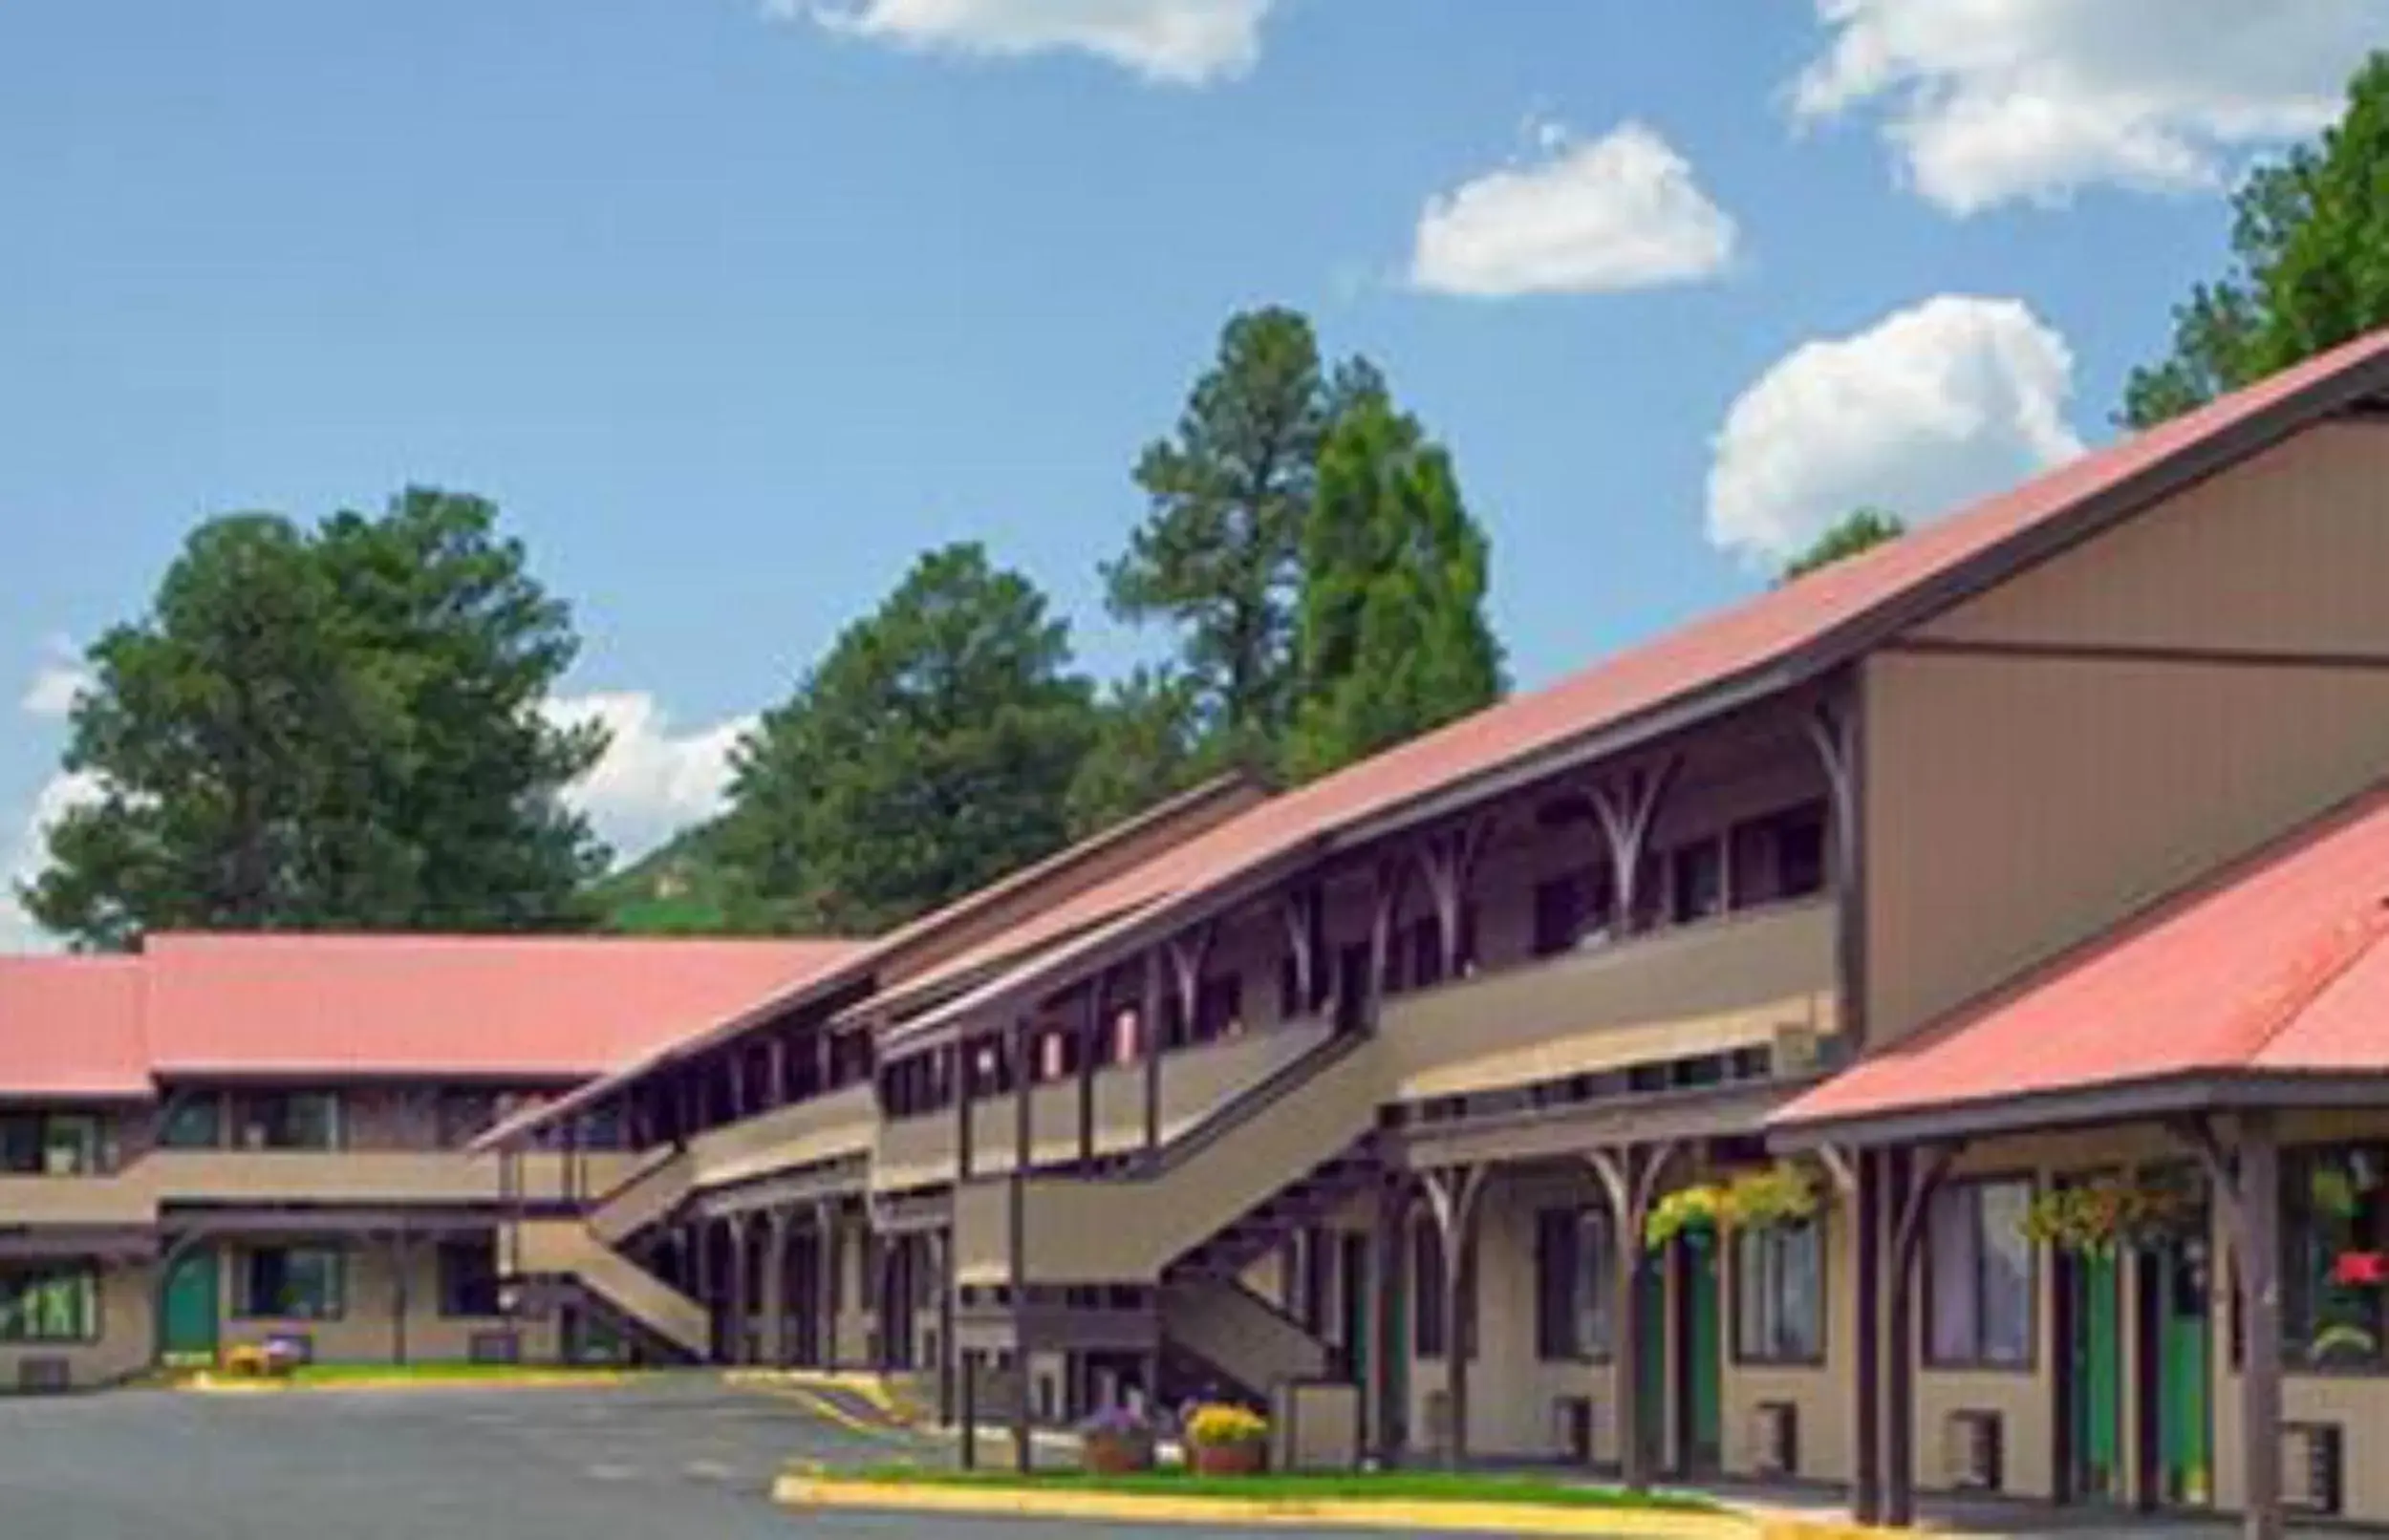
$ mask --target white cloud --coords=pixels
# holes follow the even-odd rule
[[[1529,127],[1536,154],[1528,162],[1488,172],[1427,202],[1416,228],[1410,278],[1420,289],[1454,295],[1492,298],[1538,292],[1603,292],[1686,282],[1712,276],[1730,262],[1736,243],[1736,224],[1697,186],[1691,167],[1655,130],[1629,120],[1595,141],[1579,141],[1561,126],[1546,122]]]
[[[1259,58],[1260,26],[1276,0],[766,0],[766,11],[783,17],[808,18],[831,30],[914,48],[980,55],[1016,57],[1055,51],[1077,51],[1121,65],[1151,80],[1193,86],[1247,74]]]
[[[71,808],[97,801],[101,792],[98,778],[87,772],[54,774],[37,792],[0,870],[0,952],[57,950],[59,943],[40,929],[25,911],[15,893],[17,883],[32,881],[48,865],[48,832]]]
[[[1707,530],[1711,543],[1770,567],[1802,549],[1841,516],[1862,504],[1877,504],[1912,523],[1937,515],[2079,453],[2083,446],[2063,417],[2073,383],[2074,357],[2065,339],[2016,300],[1941,294],[1853,335],[1809,341],[1773,365],[1734,400],[1716,438],[1708,483]]]
[[[19,702],[23,712],[42,718],[62,718],[70,713],[76,695],[91,686],[92,675],[69,637],[54,634],[44,643],[44,657]]]
[[[728,789],[730,753],[740,738],[756,725],[757,717],[746,715],[691,731],[676,732],[668,713],[653,695],[639,692],[600,692],[550,700],[546,708],[552,719],[567,722],[598,721],[611,730],[611,744],[602,759],[567,794],[621,859],[635,858],[685,825],[712,816],[721,808]]]
[[[2156,190],[2201,189],[2226,179],[2236,154],[2316,132],[2340,112],[2348,79],[2369,51],[2389,38],[2380,0],[1816,0],[1832,42],[1794,85],[1795,114],[1810,121],[1870,107],[1916,191],[1948,211],[1964,215],[2014,200],[2057,202],[2084,186],[2105,182]]]

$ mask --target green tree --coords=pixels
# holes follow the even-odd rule
[[[1068,801],[1069,820],[1074,836],[1082,837],[1110,827],[1164,799],[1190,787],[1219,766],[1199,737],[1195,694],[1186,679],[1167,670],[1140,668],[1110,686],[1097,705],[1090,746],[1072,781]]]
[[[1306,780],[1326,773],[1491,704],[1503,693],[1500,650],[1482,612],[1488,579],[1487,539],[1465,506],[1447,451],[1427,438],[1416,418],[1395,410],[1382,386],[1366,392],[1343,411],[1320,455],[1316,497],[1304,528],[1297,644],[1299,703],[1283,759],[1290,776]]]
[[[1238,314],[1224,328],[1216,360],[1195,383],[1173,437],[1147,446],[1134,473],[1151,504],[1126,553],[1103,568],[1111,609],[1124,619],[1166,618],[1181,631],[1183,676],[1194,694],[1202,733],[1223,745],[1222,759],[1267,759],[1292,716],[1292,635],[1303,525],[1314,491],[1318,452],[1342,403],[1376,386],[1375,371],[1357,359],[1327,377],[1310,323],[1296,311],[1272,308]]]
[[[2315,143],[2295,148],[2282,161],[2253,170],[2233,198],[2232,263],[2224,278],[2199,286],[2174,311],[2174,337],[2167,357],[2133,372],[2127,382],[2121,417],[2131,427],[2148,427],[2389,322],[2389,53],[2375,54],[2353,80],[2345,116]]]
[[[1894,515],[1870,505],[1855,509],[1823,532],[1805,550],[1786,564],[1779,581],[1788,583],[1816,570],[1892,540],[1905,533],[1905,524]]]
[[[417,490],[401,495],[380,518],[340,513],[312,532],[270,514],[222,518],[200,526],[164,575],[149,614],[111,630],[89,651],[95,682],[76,705],[64,763],[97,783],[98,800],[70,813],[50,832],[50,865],[21,894],[34,919],[84,947],[122,947],[153,929],[521,929],[577,923],[577,891],[604,854],[559,795],[604,749],[602,734],[556,728],[540,705],[575,651],[569,612],[530,578],[521,545],[497,537],[495,507],[478,499]]]
[[[1072,671],[1067,623],[1051,616],[1046,597],[1022,575],[995,567],[978,544],[961,544],[925,554],[875,612],[846,630],[787,703],[770,713],[738,750],[723,847],[786,926],[860,933],[879,930],[969,892],[1061,846],[1069,836],[1067,795],[1094,729],[1090,684]]]

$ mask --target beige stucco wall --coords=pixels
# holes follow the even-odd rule
[[[151,1361],[154,1343],[152,1290],[150,1270],[140,1264],[112,1264],[101,1269],[98,1335],[91,1342],[65,1344],[0,1344],[0,1393],[13,1390],[19,1383],[20,1371],[27,1360],[66,1360],[72,1384],[80,1389],[111,1383],[141,1372]]]
[[[232,1251],[246,1243],[229,1239],[216,1249],[220,1269],[221,1339],[226,1345],[256,1341],[279,1332],[311,1336],[315,1357],[322,1361],[385,1362],[398,1356],[397,1317],[398,1272],[393,1248],[385,1241],[359,1242],[350,1248],[343,1316],[327,1321],[239,1317]],[[445,1317],[441,1314],[436,1246],[426,1238],[410,1243],[406,1278],[405,1358],[412,1362],[467,1358],[473,1334],[506,1329],[505,1318]],[[559,1351],[558,1323],[553,1319],[518,1322],[526,1360],[552,1359]]]
[[[2044,564],[1920,629],[1923,636],[1973,642],[2025,638],[2062,643],[2382,654],[2389,647],[2389,611],[2380,603],[2380,573],[2389,570],[2389,438],[2377,424],[2324,423],[2176,497],[2168,506],[2129,521],[2062,559]]]
[[[2071,656],[1954,655],[1889,652],[1864,664],[1871,1032],[1891,1038],[2379,780],[2389,769],[2389,670]],[[2282,659],[2315,652],[2389,658],[2389,607],[2380,604],[2379,574],[2389,568],[2389,438],[2373,425],[2327,424],[2203,484],[1919,629],[1929,642],[2257,652]]]
[[[1878,1040],[1895,1037],[2318,813],[2389,773],[2389,671],[2255,669],[2167,663],[1885,654],[1866,662],[1869,1028]]]
[[[1853,1465],[1852,1391],[1858,1323],[1852,1262],[1854,1229],[1847,1206],[1828,1196],[1823,1245],[1826,1313],[1823,1363],[1813,1365],[1737,1363],[1733,1350],[1737,1301],[1736,1275],[1728,1253],[1721,1266],[1722,1419],[1723,1458],[1728,1474],[1758,1474],[1757,1411],[1764,1403],[1788,1402],[1796,1408],[1798,1477],[1805,1480],[1841,1481],[1849,1478]]]

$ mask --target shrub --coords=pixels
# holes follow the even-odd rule
[[[1187,1421],[1187,1443],[1199,1447],[1213,1447],[1265,1444],[1268,1434],[1267,1422],[1260,1415],[1241,1406],[1223,1403],[1198,1405]]]

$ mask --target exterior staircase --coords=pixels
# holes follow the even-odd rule
[[[1183,1361],[1179,1373],[1187,1378],[1224,1380],[1264,1405],[1277,1386],[1289,1380],[1319,1380],[1344,1373],[1343,1355],[1279,1308],[1235,1280],[1196,1277],[1164,1287],[1161,1303],[1164,1350],[1179,1360],[1190,1360],[1208,1373],[1186,1376]]]
[[[604,1241],[587,1219],[529,1219],[507,1228],[502,1247],[502,1272],[517,1279],[565,1279],[578,1284],[627,1319],[679,1353],[702,1361],[711,1349],[711,1315],[704,1308]]]

